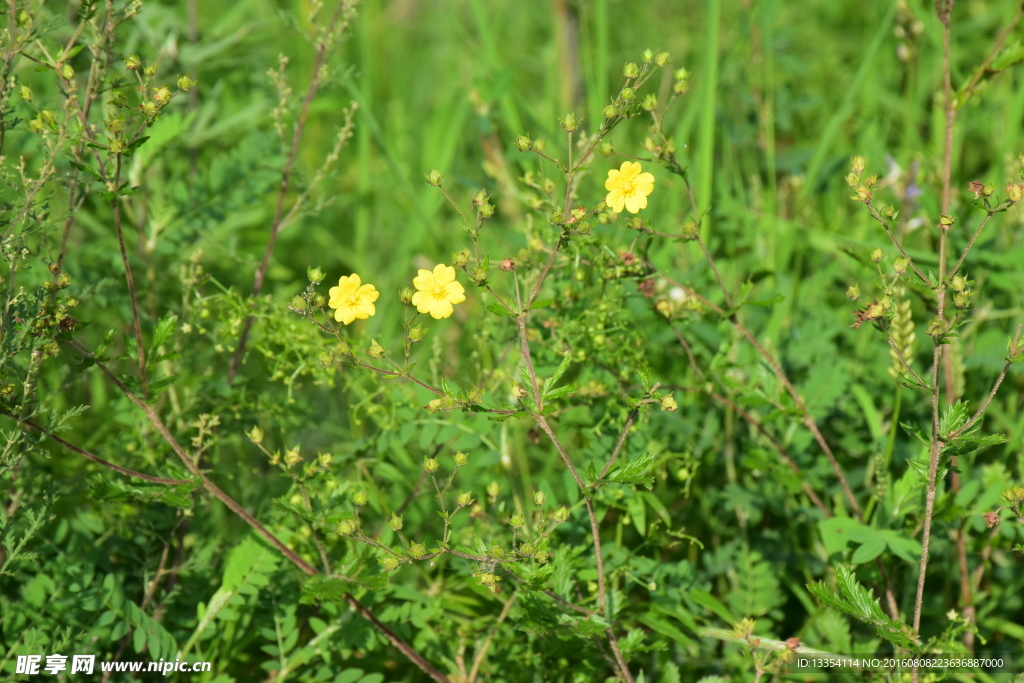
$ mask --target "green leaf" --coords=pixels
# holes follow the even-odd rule
[[[545,308],[550,306],[555,302],[551,299],[540,299],[535,301],[530,305],[530,310],[540,309]]]
[[[567,352],[564,355],[562,360],[551,377],[545,380],[543,384],[543,394],[545,398],[549,397],[550,393],[555,387],[560,379],[568,368],[571,362],[571,353]]]
[[[861,564],[872,561],[878,557],[884,550],[886,546],[886,542],[885,538],[879,535],[874,537],[863,543],[859,547],[854,553],[851,560],[854,564]]]
[[[948,405],[940,420],[940,427],[939,432],[944,435],[960,430],[967,422],[969,418],[967,402],[962,400],[957,401]]]
[[[302,587],[302,594],[300,602],[307,604],[312,604],[319,601],[341,601],[352,586],[351,582],[339,578],[320,575],[315,575],[306,580]]]
[[[85,164],[74,161],[69,162],[72,167],[82,171],[102,181],[103,179],[102,175],[95,169]]]
[[[654,476],[647,473],[654,461],[655,457],[653,453],[647,452],[632,461],[622,462],[606,477],[608,481],[626,484],[643,485],[649,489],[653,488]]]
[[[839,566],[836,579],[838,591],[830,588],[823,581],[807,585],[810,593],[822,603],[872,626],[878,635],[893,644],[908,648],[916,643],[912,638],[912,630],[903,623],[892,620],[883,613],[879,601],[870,591],[859,584],[854,577],[853,573],[848,567]]]
[[[728,609],[724,604],[708,592],[696,589],[693,589],[687,593],[690,599],[697,604],[709,610],[721,618],[730,625],[735,624],[738,620]]]
[[[648,366],[642,362],[638,362],[638,372],[643,390],[645,394],[649,393],[653,384],[652,374]]]
[[[486,305],[486,309],[492,313],[499,316],[506,317],[514,316],[516,314],[497,302],[493,302]]]
[[[158,321],[155,328],[151,344],[151,351],[155,351],[169,339],[175,330],[177,321],[177,315],[171,314]]]

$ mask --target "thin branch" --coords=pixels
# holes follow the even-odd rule
[[[954,267],[949,274],[950,279],[956,275],[978,237],[987,224],[995,214],[1010,207],[1014,202],[1007,200],[992,210],[989,210],[986,216],[973,234]]]
[[[1007,360],[1003,367],[987,397],[979,408],[969,421],[962,427],[942,437],[946,442],[964,433],[980,420],[989,405],[996,395],[1013,361]],[[1024,323],[1022,323],[1017,329],[1013,343],[1013,348],[1016,349],[1019,344]]]
[[[496,621],[480,649],[474,658],[474,661],[468,677],[468,683],[474,683],[480,667],[493,640],[494,635],[507,616],[516,599],[516,594],[513,593],[506,602]]]
[[[630,429],[638,416],[643,399],[631,412],[622,430],[610,456],[605,466],[598,477],[590,486],[591,489],[596,488],[598,482],[603,479],[609,471],[616,460],[628,436]],[[655,383],[643,398],[647,399],[655,392],[661,383]]]
[[[117,153],[115,171],[113,179],[113,187],[110,188],[114,195],[111,199],[111,204],[116,232],[126,278],[132,312],[142,390],[143,396],[148,397],[148,385],[146,367],[146,360],[136,290],[123,236],[122,225],[117,193],[121,169],[121,155]]]
[[[921,386],[928,387],[928,383],[916,373],[905,358],[895,342],[892,335],[888,335],[887,340],[890,346],[897,356],[902,365]]]
[[[317,43],[311,78],[298,119],[295,124],[288,158],[281,172],[281,178],[276,207],[270,235],[259,267],[255,276],[252,297],[256,298],[261,291],[278,236],[285,224],[283,220],[285,203],[299,146],[304,130],[309,110],[324,74],[323,65],[330,47],[339,28],[343,30],[349,15],[356,3],[352,0],[339,0],[338,4],[326,32]],[[254,316],[249,315],[245,321],[238,345],[230,365],[227,380],[229,385],[232,383],[242,360],[250,331],[255,320]]]
[[[46,428],[30,420],[20,418],[6,410],[0,410],[0,412],[16,420],[21,424],[45,435],[51,440],[59,444],[65,448],[80,455],[89,460],[126,476],[153,483],[170,486],[174,486],[191,484],[192,480],[182,479],[162,478],[135,471],[107,461],[47,431]]]

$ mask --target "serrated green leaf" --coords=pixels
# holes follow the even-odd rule
[[[606,477],[608,481],[626,484],[640,484],[653,489],[653,475],[647,474],[656,457],[653,453],[647,452],[633,460],[622,462]]]
[[[497,302],[492,302],[486,305],[486,309],[492,313],[499,316],[506,317],[514,316],[516,314],[509,310]]]

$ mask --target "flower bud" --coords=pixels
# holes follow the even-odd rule
[[[353,503],[357,506],[362,506],[366,505],[368,501],[368,497],[365,491],[361,490],[352,495],[352,499]]]
[[[532,140],[530,139],[528,135],[521,135],[516,138],[515,146],[519,151],[523,152],[531,150],[533,146]]]
[[[529,543],[525,543],[520,546],[519,551],[521,555],[528,556],[532,556],[535,551],[533,544]]]
[[[511,526],[517,529],[521,527],[525,524],[525,520],[522,514],[517,512],[512,515],[509,522]]]
[[[464,250],[452,253],[452,265],[456,268],[462,268],[466,266],[471,255],[468,250]]]
[[[297,445],[292,448],[286,450],[284,458],[285,464],[290,467],[294,466],[302,461],[299,451],[299,446]]]
[[[146,101],[142,106],[142,110],[147,116],[152,117],[157,113],[157,108],[156,104],[152,101]]]
[[[262,442],[264,435],[263,431],[257,426],[254,426],[250,431],[246,433],[251,442],[255,444],[259,444]]]
[[[127,69],[131,70],[135,70],[140,66],[141,62],[140,58],[134,54],[130,54],[125,60],[125,65]]]
[[[511,381],[511,394],[514,400],[518,400],[526,397],[527,393],[525,389],[516,381]]]
[[[434,458],[424,458],[423,465],[423,469],[428,473],[434,473],[439,469],[439,465],[438,461]]]
[[[648,93],[642,101],[641,105],[644,110],[648,111],[652,111],[657,108],[657,96],[653,93]]]
[[[866,167],[866,158],[862,156],[854,156],[851,160],[851,166],[852,170],[855,174],[859,175],[863,172]]]
[[[606,157],[610,156],[614,152],[614,148],[612,142],[608,141],[602,141],[600,148],[601,154]]]
[[[959,275],[955,275],[951,280],[950,285],[955,291],[960,292],[964,291],[968,280],[964,277]]]
[[[678,405],[676,401],[672,395],[668,395],[661,400],[661,407],[663,411],[674,412],[678,409]]]
[[[39,112],[39,117],[46,126],[55,130],[57,123],[57,117],[55,113],[48,109],[44,109]]]
[[[1006,186],[1006,192],[1009,200],[1013,202],[1018,202],[1024,199],[1024,184],[1018,183],[1011,183]]]
[[[884,252],[879,248],[877,248],[872,251],[870,258],[875,263],[879,263],[884,257]]]
[[[490,556],[497,559],[504,557],[505,553],[504,549],[498,544],[493,544],[489,552]]]
[[[157,71],[156,65],[148,64],[143,70],[145,77],[150,77],[154,76]]]
[[[41,120],[37,117],[29,122],[29,129],[34,133],[38,134],[42,134],[45,129],[43,124]]]
[[[487,572],[476,575],[481,586],[485,586],[493,592],[496,590],[496,586],[500,578],[492,573]]]
[[[461,507],[466,507],[472,504],[473,502],[472,494],[467,492],[460,492],[457,498],[457,504]]]
[[[645,49],[641,55],[641,58],[644,63],[649,63],[653,61],[655,56],[654,52],[649,49]]]
[[[955,292],[953,299],[954,305],[957,309],[963,309],[969,307],[971,294],[970,290]]]
[[[24,101],[31,102],[32,98],[32,91],[29,86],[23,85],[19,91],[19,97]]]
[[[350,520],[342,520],[337,526],[336,530],[339,535],[346,536],[355,532],[357,527],[354,521]]]
[[[546,147],[546,139],[538,139],[533,142],[533,148],[538,151],[543,152]]]
[[[440,172],[435,169],[425,176],[425,178],[428,184],[434,186],[440,186],[443,181],[443,176]]]
[[[409,331],[409,342],[416,343],[421,341],[425,338],[426,332],[424,327],[420,325],[416,325],[411,327]]]
[[[460,451],[454,455],[454,459],[456,466],[465,466],[468,462],[468,455]]]
[[[348,343],[343,340],[339,340],[339,342],[333,347],[332,352],[339,355],[351,355],[351,348]]]
[[[382,359],[386,352],[384,348],[374,339],[372,339],[370,348],[367,350],[367,354],[372,358],[377,359]]]
[[[429,401],[426,407],[429,413],[433,413],[438,411],[442,409],[442,403],[440,399],[434,399]]]
[[[398,559],[390,555],[383,558],[379,558],[379,561],[382,567],[381,572],[390,572],[396,569],[399,563]]]
[[[171,95],[170,90],[165,86],[156,89],[153,94],[154,101],[165,103],[170,99]]]
[[[403,518],[400,516],[393,516],[387,523],[390,528],[395,531],[400,531],[403,527]]]
[[[695,240],[699,238],[700,233],[698,225],[694,221],[690,221],[683,225],[682,234],[683,239],[689,241]]]
[[[494,481],[487,485],[486,491],[489,497],[492,501],[496,501],[497,498],[500,492],[500,487],[498,483]]]
[[[312,267],[307,267],[307,276],[311,283],[315,285],[323,281],[325,276],[318,266],[314,268]]]
[[[534,560],[540,564],[545,564],[548,560],[549,556],[548,552],[543,550],[538,550],[534,555]]]
[[[533,497],[534,503],[539,506],[543,506],[546,501],[546,495],[544,491],[536,491]]]
[[[425,556],[427,552],[425,545],[421,543],[415,543],[407,550],[410,556],[415,559],[419,559]]]
[[[893,265],[894,272],[901,275],[905,272],[909,264],[909,259],[902,257],[897,257]]]
[[[562,523],[566,522],[569,518],[570,512],[567,507],[561,506],[556,510],[554,514],[554,518],[557,523]]]
[[[311,299],[311,303],[314,307],[321,308],[327,303],[326,297],[320,293],[314,293]]]
[[[573,113],[568,113],[564,119],[560,119],[560,123],[565,131],[570,132],[574,131],[580,125],[580,120],[576,119]]]
[[[414,291],[409,287],[404,287],[399,293],[400,301],[404,304],[410,304],[414,295]]]
[[[626,101],[631,101],[635,99],[635,92],[633,88],[625,87],[627,88],[623,88],[620,94],[622,98]]]
[[[60,288],[65,288],[71,285],[72,281],[71,277],[67,273],[63,273],[58,276],[57,282],[57,286]]]
[[[860,298],[860,293],[859,284],[852,284],[848,289],[846,293],[846,297],[852,300],[856,300]]]
[[[328,453],[320,453],[317,458],[319,466],[324,469],[328,469],[332,463],[333,459],[332,454]]]
[[[619,113],[618,108],[613,104],[609,104],[604,107],[602,111],[604,118],[608,119],[612,119],[616,117]]]
[[[944,214],[940,214],[939,223],[939,227],[946,229],[953,225],[956,221],[954,217]]]
[[[655,58],[655,64],[660,67],[663,67],[667,65],[671,58],[670,53],[663,51],[659,52]]]
[[[639,68],[636,63],[630,62],[625,65],[623,70],[623,74],[625,78],[632,79],[639,77]]]
[[[187,93],[198,82],[189,78],[188,74],[183,75],[185,76],[180,76],[177,80],[177,84],[179,89]]]

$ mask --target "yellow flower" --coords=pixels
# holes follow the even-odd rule
[[[433,270],[419,269],[418,276],[414,278],[413,285],[418,291],[414,293],[411,301],[420,313],[428,313],[435,319],[447,318],[453,313],[453,305],[465,301],[465,291],[462,285],[455,280],[455,271],[454,267],[438,264]]]
[[[620,213],[624,208],[632,213],[636,213],[647,206],[647,196],[653,191],[655,178],[650,172],[641,173],[641,164],[637,162],[624,161],[618,170],[612,169],[608,171],[608,177],[605,183],[605,189],[610,190],[605,202],[615,213]]]
[[[330,297],[329,304],[330,308],[335,309],[335,319],[347,325],[357,319],[366,319],[375,314],[375,307],[372,302],[377,300],[379,293],[371,284],[361,285],[360,277],[355,273],[350,276],[341,276],[338,286],[330,288],[329,293]]]

